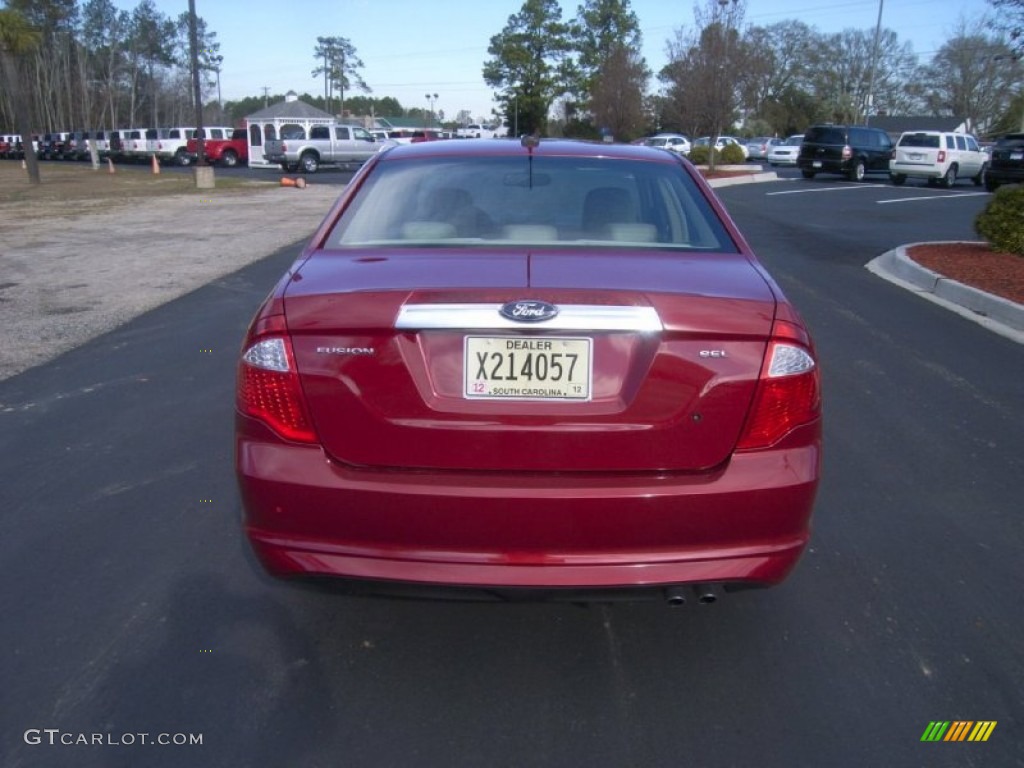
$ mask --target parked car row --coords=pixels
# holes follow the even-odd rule
[[[187,147],[189,140],[195,137],[196,130],[192,127],[167,127],[149,129],[133,128],[89,131],[51,132],[32,136],[32,151],[41,160],[84,160],[90,157],[90,143],[94,144],[100,158],[126,162],[150,162],[154,156],[160,163],[175,163],[185,166],[190,165],[194,159]],[[25,146],[19,134],[0,135],[0,157],[20,159],[25,157]],[[234,128],[222,126],[204,128],[207,140],[230,140]]]
[[[973,135],[958,131],[919,130],[903,132],[894,144],[885,130],[877,128],[828,124],[811,127],[803,137],[796,161],[804,177],[809,179],[820,173],[840,174],[859,182],[869,174],[886,174],[894,185],[902,185],[909,179],[922,180],[930,186],[952,187],[959,178],[969,178],[977,187],[983,184],[992,189],[986,179],[990,172],[990,158]]]
[[[643,139],[641,143],[647,146],[658,147],[674,151],[684,155],[689,155],[693,148],[699,146],[709,146],[711,137],[702,137],[692,140],[683,134],[669,133],[660,133]],[[745,142],[733,136],[718,136],[714,147],[720,152],[728,145],[733,144],[739,147],[743,153],[745,159],[749,159],[749,150]]]
[[[715,146],[720,150],[733,142],[744,148],[747,159],[766,162],[773,167],[784,166],[799,167],[804,177],[810,179],[819,174],[838,174],[859,182],[870,174],[884,174],[897,186],[915,178],[931,186],[951,187],[960,179],[969,179],[977,186],[984,185],[989,192],[1004,184],[1024,183],[1024,132],[1007,134],[990,147],[983,147],[974,135],[960,131],[919,130],[903,132],[895,143],[885,130],[867,126],[825,124],[812,126],[806,133],[792,135],[784,140],[772,137],[757,137],[744,141],[728,136],[720,136]],[[706,137],[692,141],[683,134],[661,133],[636,142],[688,155],[694,146],[707,145],[710,140]]]

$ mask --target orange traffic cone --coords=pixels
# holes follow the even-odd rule
[[[108,157],[108,173],[112,175],[115,174],[115,170],[114,165],[111,158]]]
[[[151,156],[152,160],[152,172],[155,176],[160,174],[160,167],[159,162],[155,154]]]
[[[302,178],[293,179],[288,177],[282,177],[280,183],[281,186],[286,187],[293,187],[301,189],[306,188],[306,181]]]

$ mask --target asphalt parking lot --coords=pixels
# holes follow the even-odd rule
[[[610,606],[460,604],[361,599],[273,582],[252,567],[242,545],[232,463],[231,397],[238,344],[251,312],[293,259],[337,190],[317,192],[319,173],[307,192],[274,189],[211,214],[195,202],[189,227],[164,223],[156,239],[114,217],[105,229],[74,220],[79,250],[97,261],[81,274],[108,287],[122,264],[142,266],[116,285],[123,293],[149,273],[160,274],[169,291],[158,306],[144,307],[0,383],[0,496],[3,641],[0,764],[14,766],[436,765],[635,766],[1024,766],[1024,616],[1019,609],[1022,535],[1018,512],[1024,464],[1021,346],[873,276],[863,264],[898,244],[923,239],[971,239],[970,222],[985,200],[966,185],[949,193],[825,179],[724,187],[718,193],[752,245],[807,320],[816,338],[825,382],[825,468],[811,548],[785,585],[676,611],[660,603]],[[202,745],[75,747],[25,741],[31,729],[77,734],[203,734]],[[986,743],[922,743],[929,722],[995,721]],[[52,246],[41,234],[11,249],[4,233],[4,253],[37,255]],[[137,239],[132,250],[109,255],[110,231]],[[291,244],[266,250],[263,235],[285,219],[276,236]],[[198,276],[202,255],[219,260],[217,276]],[[51,297],[69,304],[79,290],[68,283]],[[242,249],[243,219],[257,244]],[[183,231],[203,233],[185,248]],[[69,244],[58,262],[74,263]]]

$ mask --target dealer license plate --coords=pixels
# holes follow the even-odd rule
[[[592,368],[592,339],[530,336],[467,336],[464,345],[464,397],[474,399],[496,399],[562,401],[585,401],[591,398]]]
[[[822,166],[822,162],[820,161],[813,161],[811,165],[815,168],[821,168]]]
[[[1010,152],[1009,158],[1012,160],[1019,160],[1024,159],[1024,152],[1016,151],[1014,152]]]

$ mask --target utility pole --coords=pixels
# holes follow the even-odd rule
[[[875,74],[879,50],[880,33],[883,9],[883,0],[879,0],[879,6],[875,32],[872,56],[870,64],[868,84],[867,101],[865,107],[865,117],[864,124],[869,126],[870,120],[870,112],[873,101],[873,91]]]
[[[205,154],[203,134],[203,124],[201,82],[198,54],[197,25],[195,6],[195,0],[189,0],[189,25],[190,51],[192,71],[192,80],[195,108],[195,118],[197,153],[195,172],[196,186],[202,188],[210,188],[214,187],[213,168],[205,168]]]
[[[264,108],[268,108],[269,104],[268,100],[269,96],[269,88],[267,85],[262,87],[264,98]]]

